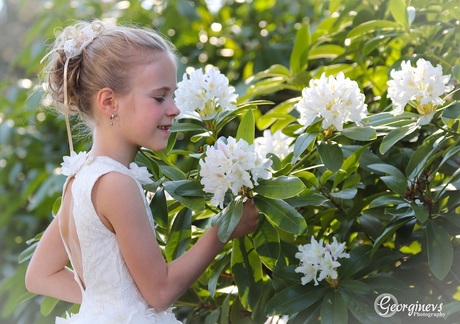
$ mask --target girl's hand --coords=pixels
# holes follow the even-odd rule
[[[230,239],[237,238],[244,236],[252,232],[256,229],[258,223],[259,215],[259,211],[255,205],[252,199],[248,199],[243,206],[243,213],[241,218],[239,222],[232,233]]]

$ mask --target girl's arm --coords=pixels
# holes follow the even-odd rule
[[[73,303],[80,304],[82,299],[81,291],[77,283],[74,279],[74,272],[66,266],[69,260],[60,236],[58,225],[58,220],[55,218],[51,223],[44,233],[38,244],[27,269],[25,280],[26,287],[30,292],[38,294],[51,296],[58,299]]]
[[[96,184],[93,191],[93,203],[100,216],[108,220],[116,233],[122,254],[129,269],[141,293],[150,306],[160,311],[166,309],[178,298],[199,278],[221,250],[226,245],[218,240],[216,227],[210,228],[192,248],[171,263],[166,263],[152,230],[146,213],[143,198],[140,194],[136,183],[128,176],[118,173],[109,173],[101,178]],[[242,218],[232,234],[232,238],[243,236],[255,230],[258,220],[258,210],[250,200],[245,204]]]

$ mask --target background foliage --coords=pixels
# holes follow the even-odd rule
[[[228,77],[240,94],[240,104],[256,99],[270,100],[273,104],[255,105],[236,111],[236,118],[222,129],[221,135],[236,135],[244,112],[253,112],[255,137],[265,129],[282,130],[296,139],[298,163],[291,163],[292,156],[282,161],[274,159],[278,175],[295,176],[302,180],[306,188],[300,195],[284,200],[301,214],[308,227],[301,235],[286,230],[264,217],[257,231],[251,236],[228,245],[209,270],[177,303],[177,313],[189,323],[263,323],[268,315],[291,315],[291,323],[317,322],[320,315],[324,323],[362,322],[367,323],[380,321],[373,308],[374,297],[383,292],[393,293],[400,302],[444,303],[449,322],[456,322],[460,292],[459,245],[460,228],[459,157],[458,151],[460,110],[457,93],[449,99],[450,106],[439,112],[432,123],[407,131],[417,120],[409,113],[395,118],[386,113],[391,107],[386,95],[389,72],[404,60],[415,60],[420,57],[442,66],[445,74],[453,74],[459,80],[460,48],[460,8],[457,0],[274,1],[228,1],[218,10],[202,1],[45,1],[38,3],[36,16],[27,16],[27,32],[17,36],[24,43],[20,52],[2,56],[11,59],[2,66],[0,113],[0,317],[4,323],[49,323],[71,305],[28,294],[24,288],[23,278],[26,265],[34,244],[25,244],[49,224],[53,204],[60,192],[64,178],[55,172],[68,148],[62,120],[40,107],[41,94],[37,77],[46,44],[56,28],[75,18],[116,17],[121,21],[156,27],[173,41],[182,57],[178,80],[188,65],[197,68],[212,64]],[[192,181],[197,162],[188,156],[213,141],[188,130],[179,123],[168,155],[146,152],[138,157],[164,185],[150,189],[157,192],[152,204],[167,207],[154,212],[165,247],[165,255],[168,261],[178,256],[199,237],[208,223],[211,213],[202,211],[204,200],[187,190],[177,190],[178,181]],[[336,74],[341,71],[360,84],[372,116],[367,120],[371,136],[349,129],[328,139],[318,129],[308,128],[308,138],[295,135],[297,114],[293,108],[303,87],[323,73]],[[336,237],[346,244],[351,256],[339,269],[339,285],[301,286],[300,275],[293,271],[297,261],[294,256],[298,245],[307,243],[312,235],[318,238]],[[30,2],[7,2],[11,20],[20,21],[30,10]],[[416,9],[415,19],[411,24],[405,10],[409,4]],[[75,149],[88,150],[89,140],[82,136]],[[432,204],[416,207],[415,199],[426,199]],[[318,140],[330,140],[325,150],[318,149]],[[410,320],[399,314],[391,318],[394,322]],[[176,199],[166,201],[163,188]]]

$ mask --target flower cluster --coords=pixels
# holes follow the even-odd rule
[[[225,195],[229,189],[234,195],[238,195],[244,187],[251,189],[258,185],[258,179],[269,179],[271,176],[270,168],[273,161],[263,158],[255,152],[254,145],[249,145],[244,139],[237,140],[229,136],[227,139],[222,138],[218,139],[214,146],[208,146],[205,158],[199,161],[201,167],[200,171],[201,183],[204,186],[203,191],[214,194],[210,202],[214,206],[223,207]]]
[[[279,130],[272,134],[270,130],[266,129],[263,133],[263,137],[259,137],[254,140],[255,148],[256,152],[261,156],[265,158],[267,154],[272,154],[277,156],[281,160],[282,160],[293,151],[290,146],[295,139],[284,134]]]
[[[333,125],[338,131],[342,130],[345,123],[350,121],[358,124],[367,115],[367,106],[364,102],[365,96],[361,92],[356,82],[346,78],[341,71],[336,77],[332,76],[326,77],[324,72],[319,79],[312,79],[307,87],[302,90],[302,99],[295,105],[300,114],[299,123],[305,126],[309,126],[317,117],[322,118],[322,126],[325,130]]]
[[[393,70],[389,73],[393,79],[388,81],[388,96],[392,101],[394,105],[393,113],[396,115],[404,113],[404,109],[407,104],[414,106],[421,115],[425,115],[434,111],[438,105],[442,105],[445,101],[439,97],[445,93],[449,92],[453,89],[453,85],[447,85],[450,79],[450,75],[442,75],[442,67],[438,64],[435,68],[430,62],[420,58],[416,63],[416,67],[412,67],[410,61],[405,61],[401,62],[401,71]]]
[[[202,69],[195,70],[188,76],[184,73],[182,81],[177,84],[177,88],[175,92],[175,101],[182,113],[177,118],[194,117],[208,117],[219,111],[231,111],[236,109],[235,102],[236,104],[237,95],[233,86],[229,86],[229,81],[226,76],[220,73],[218,69],[213,67],[208,72],[204,73]]]
[[[338,243],[335,237],[333,238],[333,242],[323,246],[323,238],[318,242],[312,236],[311,243],[299,246],[299,252],[294,256],[300,260],[300,265],[295,270],[295,272],[304,274],[301,280],[302,285],[305,285],[313,280],[315,282],[315,286],[319,284],[319,281],[330,278],[331,279],[337,279],[338,274],[336,269],[341,265],[337,260],[340,258],[350,258],[349,254],[344,252],[345,243]]]

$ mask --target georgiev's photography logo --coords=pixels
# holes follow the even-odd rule
[[[398,313],[403,313],[410,317],[441,318],[445,318],[445,313],[442,312],[443,307],[443,303],[421,303],[417,302],[408,304],[406,303],[399,303],[397,299],[394,295],[388,293],[385,293],[378,295],[374,302],[374,308],[376,312],[379,316],[387,318],[392,316]]]

